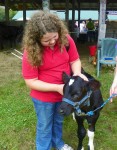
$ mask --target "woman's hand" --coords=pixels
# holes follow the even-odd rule
[[[87,77],[83,74],[82,73],[78,75],[84,80],[87,81],[89,81]]]
[[[64,84],[59,84],[61,85],[57,85],[57,92],[61,94],[62,96],[63,94],[63,90]]]
[[[113,82],[113,83],[110,89],[110,96],[112,96],[112,94],[116,94],[117,92],[117,83]],[[112,99],[109,101],[112,102],[114,100]]]

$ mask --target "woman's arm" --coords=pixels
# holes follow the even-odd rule
[[[113,82],[110,88],[110,96],[113,94],[117,94],[117,65],[116,65],[114,78],[113,81]],[[117,56],[116,58],[116,63],[117,61]],[[112,103],[112,98],[111,101]]]
[[[110,93],[110,97],[113,93],[117,93],[117,65],[115,69],[115,74],[112,85],[111,84]]]
[[[47,83],[37,79],[38,78],[33,78],[35,79],[25,79],[25,82],[27,86],[31,89],[32,89],[44,92],[57,92],[61,94],[62,96],[63,94],[63,88],[64,84],[55,84]]]

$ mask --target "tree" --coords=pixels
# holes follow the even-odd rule
[[[14,11],[10,10],[9,13],[9,19],[12,20],[12,18],[16,15],[17,11]]]
[[[1,7],[0,10],[0,21],[5,21],[5,9]],[[13,16],[18,12],[16,11],[14,11],[10,9],[9,12],[9,20],[12,20]]]
[[[4,8],[0,8],[0,21],[5,20],[5,9]]]

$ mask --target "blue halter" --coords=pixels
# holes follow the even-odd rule
[[[64,98],[62,100],[73,106],[76,111],[76,114],[79,116],[92,116],[95,114],[93,113],[105,106],[112,98],[117,96],[117,93],[112,94],[101,106],[92,111],[90,111],[86,113],[82,112],[80,108],[79,107],[80,105],[88,99],[89,99],[89,98],[92,93],[92,91],[87,92],[87,95],[86,96],[82,98],[80,102],[74,102],[68,99]]]
[[[79,116],[81,116],[85,114],[86,113],[82,112],[79,106],[84,102],[86,102],[90,97],[92,93],[92,91],[88,91],[86,95],[78,102],[73,102],[72,100],[65,98],[64,98],[61,100],[73,106],[76,111],[76,114]],[[89,102],[89,100],[87,104],[89,106],[90,105]],[[86,104],[85,103],[85,105],[86,105]]]

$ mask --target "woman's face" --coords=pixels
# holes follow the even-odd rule
[[[42,38],[41,37],[41,41],[40,41],[43,46],[54,47],[54,46],[56,43],[59,37],[58,32],[50,32],[52,33],[48,33],[44,34]]]

